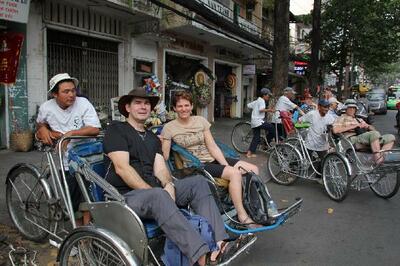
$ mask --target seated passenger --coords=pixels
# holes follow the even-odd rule
[[[238,167],[242,167],[248,171],[252,171],[257,174],[259,173],[258,167],[249,163],[230,158],[225,158],[222,152],[215,142],[210,130],[211,124],[204,118],[200,116],[191,116],[193,105],[192,95],[188,92],[184,91],[178,91],[172,101],[172,105],[177,114],[177,119],[170,122],[165,125],[161,134],[163,139],[162,144],[164,157],[167,161],[169,157],[172,140],[186,149],[200,160],[204,165],[204,169],[214,177],[222,178],[230,181],[229,186],[229,193],[231,197],[238,214],[238,218],[241,223],[246,224],[251,228],[258,227],[248,215],[242,203],[242,174]]]
[[[194,176],[179,180],[173,181],[163,157],[159,138],[150,131],[144,128],[144,123],[159,100],[158,96],[146,94],[145,88],[138,88],[119,98],[118,107],[120,113],[126,117],[126,121],[113,124],[107,128],[104,139],[104,151],[107,155],[105,162],[108,170],[105,179],[119,191],[125,198],[128,205],[142,218],[155,220],[169,239],[175,243],[183,254],[187,256],[191,264],[197,263],[201,265],[205,265],[206,253],[210,252],[209,247],[177,207],[185,208],[189,205],[197,214],[205,217],[215,231],[215,240],[221,251],[215,251],[208,257],[213,263],[228,247],[223,240],[228,238],[222,219],[206,180],[200,176]]]
[[[336,119],[338,116],[338,112],[340,112],[340,109],[338,107],[340,103],[335,97],[332,97],[328,99],[329,105],[329,109],[328,114],[329,114]]]
[[[309,112],[300,118],[300,122],[307,122],[311,124],[309,128],[305,142],[306,147],[309,151],[310,155],[313,150],[317,153],[321,161],[327,153],[329,148],[329,144],[327,140],[327,133],[326,135],[327,125],[332,125],[335,119],[328,113],[329,103],[326,99],[321,99],[318,103],[318,110],[314,110]],[[319,171],[320,166],[319,165],[315,167]]]
[[[313,110],[316,110],[318,105],[313,102],[313,96],[309,93],[305,93],[304,98],[303,104],[300,107],[300,108],[305,114]],[[300,114],[298,110],[296,110],[293,114],[292,119],[293,123],[297,123],[298,119],[299,121]]]
[[[298,110],[300,115],[304,115],[304,112],[300,109],[301,108],[291,101],[294,98],[295,92],[292,87],[288,87],[284,89],[283,93],[284,93],[278,100],[275,106],[275,110],[278,111],[283,111],[288,112],[293,110],[296,109]],[[280,116],[280,113],[276,112],[275,112],[272,118],[272,123],[277,123],[279,137],[285,137],[286,134],[285,134],[284,130]]]
[[[384,159],[380,151],[390,150],[394,146],[395,136],[391,134],[382,135],[371,125],[367,124],[364,120],[356,118],[355,115],[358,108],[355,100],[351,99],[347,99],[345,103],[345,107],[346,112],[336,119],[333,125],[333,133],[344,133],[344,136],[349,138],[350,142],[355,145],[355,148],[362,148],[366,146],[370,147],[373,153],[374,159],[377,164],[382,163]]]
[[[272,94],[268,88],[262,88],[260,92],[262,94],[256,100],[249,103],[247,105],[248,108],[252,109],[251,120],[251,125],[253,133],[253,137],[248,151],[246,155],[248,158],[252,157],[256,157],[255,152],[260,141],[260,133],[261,129],[265,129],[268,143],[270,143],[275,137],[275,127],[270,123],[264,121],[266,112],[274,112],[273,108],[267,108],[266,103],[269,99]]]

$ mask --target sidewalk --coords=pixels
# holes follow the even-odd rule
[[[10,150],[1,150],[0,153],[0,232],[8,236],[10,241],[18,246],[22,246],[29,249],[38,251],[38,258],[36,261],[41,265],[54,265],[55,259],[57,254],[57,250],[49,246],[47,242],[40,244],[35,243],[21,238],[13,227],[7,211],[5,195],[5,182],[8,171],[17,163],[28,163],[40,167],[42,160],[46,159],[43,153],[37,151],[25,152],[14,152]],[[242,119],[216,119],[211,128],[211,131],[214,137],[222,142],[231,146],[231,133],[233,126]],[[266,154],[261,154],[256,158],[247,159],[244,155],[242,159],[256,164],[260,167],[262,177],[265,177],[265,172]],[[0,252],[0,266],[6,258],[5,250]]]

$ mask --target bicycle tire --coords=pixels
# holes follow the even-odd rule
[[[7,177],[6,184],[6,202],[9,214],[15,226],[24,237],[35,242],[41,242],[47,237],[48,233],[32,222],[32,221],[49,230],[50,224],[48,202],[50,198],[40,181],[38,172],[33,166],[21,165],[11,171]]]
[[[391,173],[385,172],[377,174],[379,175],[376,181],[370,184],[370,189],[379,197],[386,199],[388,199],[392,197],[397,194],[398,191],[400,186],[400,180],[399,182],[400,175],[400,171],[395,171],[397,172],[389,172]],[[385,176],[380,176],[380,175],[384,175]]]
[[[58,258],[60,266],[81,265],[92,265],[117,266],[123,265],[130,266],[132,263],[125,257],[128,255],[133,256],[126,253],[104,236],[96,231],[96,229],[81,229],[81,231],[74,233],[68,237],[60,248]]]
[[[331,199],[339,202],[344,200],[347,196],[350,185],[350,176],[347,169],[345,160],[339,154],[335,153],[329,153],[324,159],[322,165],[322,175],[324,187],[326,192]]]
[[[284,144],[276,144],[271,151],[268,157],[267,165],[268,167],[268,171],[275,182],[282,185],[289,185],[293,184],[302,173],[301,172],[302,166],[301,168],[302,159],[301,155],[298,150],[291,145],[283,143]]]
[[[232,131],[231,136],[231,142],[233,147],[240,153],[246,153],[249,149],[253,136],[253,133],[250,122],[239,122],[239,123],[235,125]]]

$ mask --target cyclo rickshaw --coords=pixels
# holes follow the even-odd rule
[[[103,163],[103,156],[102,137],[74,137],[63,137],[58,143],[56,149],[59,162],[57,163],[54,156],[54,149],[50,147],[43,148],[47,163],[42,164],[42,170],[33,165],[21,163],[16,165],[9,171],[6,181],[6,199],[9,214],[14,224],[21,234],[28,239],[35,241],[42,241],[49,238],[50,242],[59,248],[57,259],[60,265],[163,265],[161,258],[165,237],[159,226],[154,221],[140,219],[136,213],[128,207],[123,196],[103,178],[107,170]],[[227,230],[234,235],[251,234],[276,228],[283,224],[300,209],[303,200],[299,200],[292,205],[280,212],[269,225],[254,229],[246,229],[236,222],[234,208],[230,207],[228,217],[226,211],[222,212]],[[79,209],[83,216],[84,226],[77,226],[75,220],[76,216],[73,210],[65,170],[65,159],[62,145],[67,141],[73,141],[73,146],[68,152],[69,170],[76,178],[83,195],[84,200],[80,204]],[[238,251],[219,265],[225,265],[255,242],[256,237],[250,242],[244,243]],[[216,196],[218,187],[214,180],[206,176]],[[220,198],[216,198],[217,202],[221,206]]]
[[[400,149],[394,149],[380,152],[384,158],[383,164],[374,164],[371,155],[371,151],[367,149],[356,149],[350,141],[341,134],[333,134],[331,125],[327,129],[327,135],[330,146],[329,153],[321,160],[313,153],[309,153],[306,148],[304,139],[307,133],[308,124],[296,124],[293,133],[288,136],[282,144],[278,144],[270,150],[268,161],[268,169],[274,181],[280,184],[287,185],[293,184],[298,177],[302,178],[317,181],[321,180],[317,175],[321,176],[324,187],[329,197],[336,201],[343,201],[347,195],[350,188],[358,191],[369,188],[378,196],[384,198],[389,198],[394,196],[398,191],[400,184]],[[281,115],[282,119],[287,121],[291,118],[285,114]],[[321,163],[321,170],[317,169],[315,165]]]

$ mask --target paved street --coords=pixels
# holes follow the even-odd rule
[[[398,195],[389,200],[384,200],[377,197],[369,190],[359,192],[351,191],[343,203],[337,203],[329,199],[321,185],[301,180],[289,187],[277,185],[271,181],[267,184],[277,204],[282,206],[288,204],[297,197],[302,197],[304,200],[302,212],[287,224],[273,231],[258,234],[259,239],[247,253],[234,261],[231,265],[357,265],[398,265],[400,258],[397,251],[400,244],[400,228],[398,221],[400,210],[400,196]],[[5,194],[4,181],[7,172],[13,164],[24,161],[34,163],[40,163],[41,156],[39,152],[15,153],[8,151],[0,151],[0,215],[0,230],[11,224],[5,205]],[[213,134],[219,139],[230,144],[230,132],[235,120],[217,120],[213,127]],[[374,125],[382,132],[396,134],[394,123],[395,111],[389,111],[387,115],[381,116],[376,116]],[[256,158],[250,160],[260,166],[265,174],[265,155],[261,155]],[[41,250],[46,249],[47,246],[32,246]],[[49,258],[43,260],[41,265],[46,265]],[[53,249],[52,254],[56,254]]]

